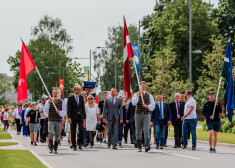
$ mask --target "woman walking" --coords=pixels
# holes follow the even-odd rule
[[[99,113],[98,106],[99,105],[95,104],[94,97],[91,95],[89,95],[87,100],[88,100],[85,106],[86,116],[86,131],[88,131],[88,136],[91,147],[91,149],[94,145],[94,139],[96,132],[96,130],[97,120],[100,125],[100,119],[99,121],[100,116]]]
[[[9,120],[8,116],[9,118],[8,108],[5,108],[3,116],[4,127],[4,131],[6,134],[8,127],[9,129]]]

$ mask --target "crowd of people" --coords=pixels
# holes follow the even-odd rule
[[[165,94],[158,93],[154,99],[152,95],[146,91],[147,87],[146,82],[142,81],[140,84],[140,90],[129,100],[124,99],[121,95],[118,95],[115,88],[111,88],[111,96],[108,98],[108,92],[103,92],[103,100],[96,102],[94,97],[81,90],[81,86],[74,86],[74,92],[69,97],[63,100],[59,98],[59,90],[53,89],[51,98],[42,96],[40,103],[32,102],[23,105],[18,105],[17,108],[5,108],[1,110],[1,120],[4,125],[4,131],[6,132],[10,125],[12,130],[14,128],[19,136],[22,132],[24,137],[30,136],[30,144],[36,146],[39,141],[48,145],[49,153],[57,154],[58,147],[65,133],[67,133],[69,146],[73,151],[80,150],[89,146],[93,149],[94,145],[95,137],[98,142],[106,144],[108,148],[112,147],[115,151],[118,147],[122,148],[124,143],[128,143],[128,135],[130,135],[130,143],[141,152],[143,147],[147,153],[154,144],[156,149],[162,149],[167,146],[168,132],[168,127],[172,124],[174,128],[174,140],[175,138],[174,148],[178,148],[187,149],[188,141],[191,133],[192,139],[192,150],[196,150],[197,142],[197,136],[196,131],[197,123],[196,102],[190,90],[186,91],[185,94],[175,93],[173,102],[167,102]],[[215,153],[216,149],[217,136],[221,126],[220,119],[220,114],[222,110],[220,103],[215,100],[215,93],[212,91],[208,93],[209,100],[205,102],[202,112],[206,119],[209,132],[209,153]],[[154,138],[151,141],[151,135],[153,131]],[[215,112],[213,116],[214,105],[216,107]]]

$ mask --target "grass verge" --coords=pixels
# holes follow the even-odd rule
[[[226,143],[235,144],[235,134],[227,133],[223,133],[219,132],[218,134],[218,138],[217,142]],[[202,128],[198,128],[196,132],[197,134],[197,140],[199,140],[208,141],[209,132],[207,131],[203,131],[203,129]],[[168,132],[168,136],[170,137],[174,137],[174,130],[172,130]]]
[[[8,133],[0,133],[0,140],[8,139],[12,139],[12,136]]]
[[[0,150],[0,167],[5,168],[30,168],[46,168],[46,166],[41,163],[30,151],[26,150]]]
[[[15,142],[0,142],[0,146],[4,146],[17,145],[19,143]]]

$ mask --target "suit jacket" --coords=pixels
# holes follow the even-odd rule
[[[130,102],[127,109],[127,119],[125,119],[130,121],[130,123],[131,123],[135,122],[134,121],[135,112],[136,106],[133,106],[132,102]]]
[[[103,118],[108,120],[112,120],[114,118],[117,120],[123,120],[123,107],[121,99],[116,97],[115,99],[115,103],[113,107],[112,102],[112,97],[108,98],[106,98],[104,103],[103,114]]]
[[[159,124],[160,113],[160,109],[158,103],[155,104],[155,108],[152,112],[151,117],[151,122],[153,122],[155,126],[156,125]],[[163,103],[163,108],[164,118],[163,120],[166,125],[169,123],[167,122],[172,120],[171,116],[171,112],[170,107],[168,103]]]
[[[171,111],[172,117],[172,125],[174,126],[176,124],[177,118],[177,112],[176,105],[175,101],[171,103],[170,104]],[[185,103],[180,101],[179,100],[179,107],[180,105],[179,109],[180,117],[181,119],[184,115],[184,109]]]
[[[79,105],[77,105],[77,102],[74,95],[73,95],[68,98],[67,107],[67,117],[72,119],[73,120],[85,119],[86,118],[85,107],[84,103],[83,96],[79,95]]]

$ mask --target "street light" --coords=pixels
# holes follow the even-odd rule
[[[192,89],[192,53],[202,53],[201,50],[192,51],[192,0],[189,0],[189,4],[173,4],[159,3],[159,6],[170,6],[168,5],[177,6],[189,6],[189,86],[191,91]]]

